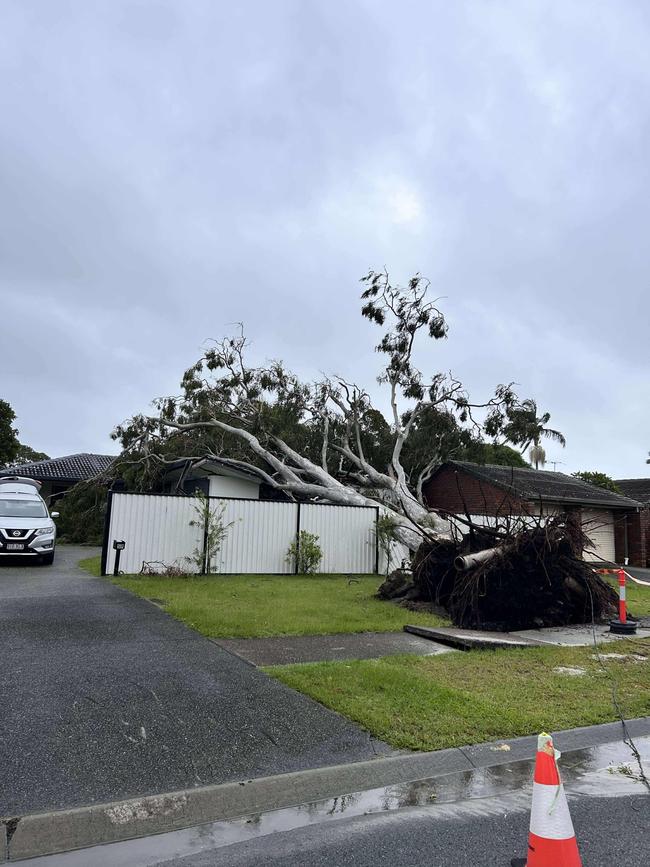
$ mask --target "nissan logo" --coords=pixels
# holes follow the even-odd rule
[[[21,531],[20,530],[16,530],[12,531],[12,537],[17,537],[21,536]]]

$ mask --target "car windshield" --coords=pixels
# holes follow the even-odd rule
[[[47,517],[47,510],[43,502],[31,499],[29,500],[16,500],[0,498],[0,517],[42,518]]]

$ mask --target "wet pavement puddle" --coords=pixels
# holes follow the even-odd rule
[[[29,859],[29,867],[99,867],[110,863],[112,867],[147,867],[169,860],[227,846],[276,833],[289,831],[326,822],[418,807],[430,807],[432,820],[438,811],[450,817],[449,806],[484,812],[529,809],[533,759],[484,768],[361,791],[313,802],[146,837],[62,854]],[[592,748],[570,751],[563,754],[559,764],[568,797],[610,797],[640,794],[646,791],[639,777],[639,768],[628,744],[617,742]],[[650,737],[635,739],[646,772],[650,777]]]

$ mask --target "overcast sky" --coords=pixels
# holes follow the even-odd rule
[[[455,2],[432,0],[253,0],[228,3],[211,0],[4,0],[0,6],[0,218],[1,390],[16,411],[22,441],[53,456],[83,451],[114,452],[110,429],[159,395],[177,392],[181,372],[198,357],[203,340],[230,332],[230,323],[244,320],[257,361],[276,356],[307,377],[326,371],[371,384],[376,373],[376,330],[359,316],[359,278],[370,268],[386,265],[397,280],[419,271],[429,276],[451,323],[450,339],[428,347],[419,359],[424,370],[453,369],[476,397],[486,396],[500,382],[516,380],[522,395],[534,397],[568,439],[566,450],[549,443],[547,453],[559,470],[598,469],[617,477],[645,477],[650,437],[650,243],[650,6],[642,0]]]

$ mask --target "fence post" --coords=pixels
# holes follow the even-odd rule
[[[107,501],[104,525],[103,539],[101,559],[100,574],[104,577],[107,573],[108,549],[112,505],[113,491],[109,489],[107,497]]]
[[[299,568],[300,546],[301,520],[301,505],[300,500],[297,504],[296,538],[296,553],[294,569],[294,574],[298,574]]]
[[[375,507],[376,509],[375,526],[375,574],[379,574],[379,568],[380,550],[379,541],[378,526],[378,522],[380,515],[380,511],[379,507]]]
[[[201,575],[209,574],[210,565],[209,560],[208,542],[210,514],[210,500],[209,495],[206,495],[204,503],[203,530],[203,542],[202,565]]]

